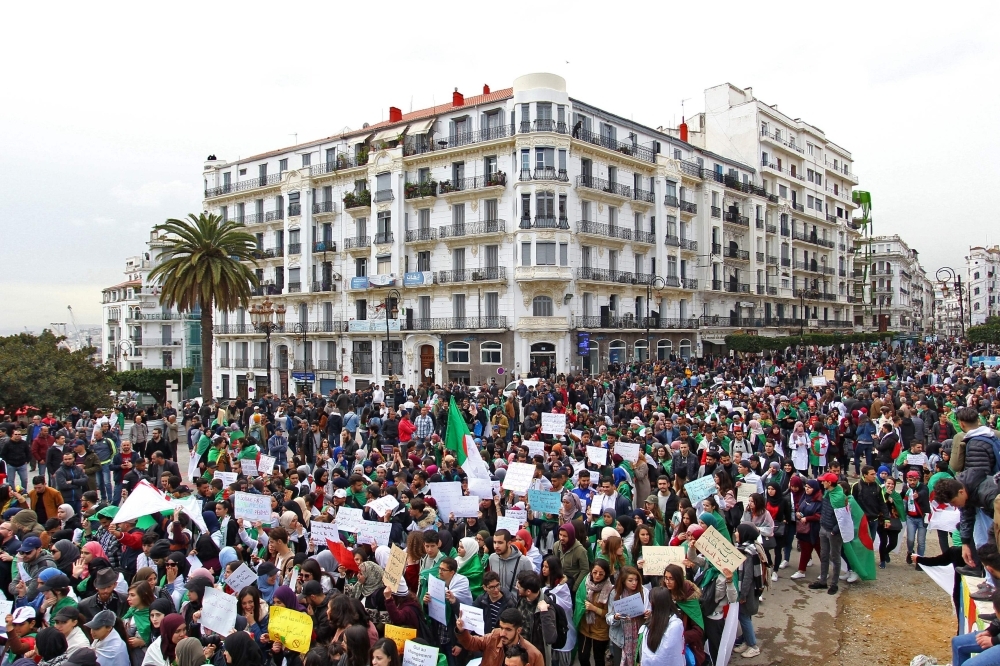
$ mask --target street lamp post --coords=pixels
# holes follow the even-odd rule
[[[293,325],[292,331],[297,339],[300,334],[301,336],[303,347],[303,359],[302,361],[303,373],[309,373],[310,369],[311,355],[308,350],[308,340],[307,336],[308,330],[308,323],[299,322]]]
[[[250,310],[252,325],[257,332],[265,334],[266,342],[267,388],[269,395],[272,391],[271,386],[272,361],[270,341],[272,332],[283,330],[286,307],[282,304],[274,306],[270,299],[266,299],[263,304],[251,306]]]
[[[650,331],[650,309],[649,302],[655,289],[658,295],[666,285],[665,279],[659,276],[655,276],[647,283],[646,308],[646,340],[647,362],[651,362]],[[662,312],[659,316],[662,317]]]
[[[935,276],[941,287],[944,297],[947,298],[949,288],[948,284],[950,281],[957,292],[960,309],[960,318],[961,334],[964,339],[965,333],[964,305],[962,279],[960,274],[950,267],[944,266],[937,270]]]
[[[804,300],[807,298],[815,298],[819,294],[818,290],[809,288],[811,289],[803,289],[799,291],[800,305],[800,338],[804,333],[804,322],[806,318],[804,306]]]
[[[394,374],[390,344],[391,340],[390,335],[390,327],[389,323],[390,315],[394,320],[398,315],[399,309],[398,305],[400,298],[400,292],[395,289],[390,289],[386,295],[384,305],[386,316],[386,356],[388,373],[390,381],[394,381]]]
[[[135,349],[131,340],[127,338],[124,338],[119,341],[116,348],[117,352],[117,357],[120,357],[123,361],[127,359],[129,354],[135,354]],[[116,362],[119,370],[123,370],[119,363]]]

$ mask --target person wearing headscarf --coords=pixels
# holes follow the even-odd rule
[[[171,599],[161,598],[155,599],[149,608],[151,627],[151,637],[155,640],[151,647],[156,644],[155,641],[160,635],[160,625],[164,617],[177,612]]]
[[[488,568],[489,558],[493,551],[493,541],[492,534],[486,530],[480,530],[476,536],[477,540],[481,545],[481,558],[484,571]]]
[[[573,492],[564,492],[562,495],[558,519],[560,526],[571,522],[578,517],[584,517],[580,505],[580,499]]]
[[[227,565],[233,562],[239,563],[240,559],[235,549],[231,547],[225,547],[220,550],[219,555],[220,571],[219,578],[219,582],[225,583]],[[239,592],[239,590],[234,590],[234,592]]]
[[[296,511],[288,509],[281,514],[279,521],[279,525],[285,529],[288,535],[288,545],[297,553],[306,551],[307,547],[306,531]],[[285,502],[294,506],[298,509],[298,505],[294,502]]]
[[[64,503],[59,506],[57,510],[57,516],[60,521],[61,529],[73,531],[74,535],[73,542],[78,541],[82,532],[82,525],[80,517],[77,514],[75,509],[69,504]]]
[[[806,432],[802,421],[796,421],[792,432],[789,437],[788,443],[788,447],[793,462],[797,471],[803,475],[807,475],[809,466],[809,459],[810,441],[809,436]]]
[[[461,539],[459,544],[457,561],[458,565],[457,572],[468,579],[471,595],[475,599],[483,592],[482,579],[484,570],[478,540],[472,536]]]
[[[257,570],[258,577],[257,586],[263,601],[270,604],[277,588],[277,568],[271,562],[262,562]]]
[[[773,560],[773,567],[771,577],[772,582],[776,582],[778,577],[778,569],[786,567],[788,563],[782,559],[782,553],[785,547],[786,543],[790,545],[795,532],[795,518],[791,506],[790,498],[782,492],[779,484],[773,481],[765,488],[765,508],[771,516],[774,523],[774,538],[775,542]]]
[[[176,663],[177,666],[201,666],[205,663],[204,648],[199,638],[189,637],[178,643],[175,649]]]
[[[384,569],[375,562],[365,559],[360,564],[356,579],[353,583],[346,583],[344,587],[344,594],[363,601],[369,598],[370,596],[384,587],[383,579]],[[361,549],[356,549],[356,553]]]
[[[627,551],[631,551],[635,538],[636,520],[631,516],[622,516],[618,518],[618,530]]]
[[[574,592],[578,589],[590,570],[589,556],[586,548],[577,538],[577,531],[571,522],[567,522],[559,527],[556,541],[553,548],[553,554],[560,559],[564,574],[571,579]]]
[[[80,557],[80,550],[74,543],[66,539],[62,539],[54,543],[52,549],[51,553],[58,569],[67,576],[72,578],[73,572],[73,566]]]
[[[272,605],[276,605],[298,611],[304,611],[304,607],[298,601],[297,595],[290,587],[282,585],[277,588],[274,593]]]
[[[196,542],[194,553],[202,563],[203,567],[211,571],[213,577],[218,575],[221,571],[221,566],[219,560],[220,550],[209,534],[202,534]]]
[[[179,614],[173,613],[163,618],[160,625],[159,651],[148,649],[145,658],[142,662],[143,666],[171,666],[176,658],[176,648],[178,643],[186,637],[188,626],[183,616]]]
[[[820,541],[819,537],[822,502],[822,490],[819,482],[813,479],[809,479],[804,482],[804,493],[795,509],[796,525],[796,536],[799,540],[801,549],[798,570],[792,574],[791,579],[799,579],[804,578],[806,574],[805,570],[814,550],[819,554]]]
[[[252,637],[244,631],[238,631],[224,638],[225,661],[229,664],[244,666],[261,666],[263,662],[263,657],[260,649]]]
[[[214,534],[221,530],[217,516],[214,510],[210,511],[207,510],[202,512],[203,519],[208,529],[208,534]]]
[[[520,549],[522,553],[532,561],[533,567],[536,573],[540,573],[543,556],[535,545],[530,533],[525,528],[517,531],[514,540],[514,544]]]

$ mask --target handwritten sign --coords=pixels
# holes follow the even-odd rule
[[[307,653],[310,649],[313,626],[313,619],[305,613],[273,605],[270,609],[270,617],[268,627],[268,634],[273,638],[277,638],[287,648],[301,654]]]
[[[558,514],[561,504],[561,496],[559,492],[548,492],[537,490],[528,490],[528,500],[533,511],[549,514]]]
[[[698,551],[702,553],[708,561],[720,571],[727,569],[731,571],[736,571],[746,558],[741,552],[737,549],[717,530],[710,526],[694,544]]]
[[[399,627],[394,625],[386,624],[384,627],[384,637],[388,639],[392,640],[396,643],[398,652],[402,652],[405,647],[405,642],[416,638],[417,632],[416,628]]]
[[[629,617],[637,617],[643,615],[646,609],[646,605],[642,597],[639,593],[635,593],[613,602],[613,609],[615,613]]]
[[[507,517],[518,521],[519,525],[524,525],[527,521],[528,518],[526,509],[507,509],[504,514]]]
[[[460,482],[436,482],[428,484],[430,488],[430,493],[437,503],[438,515],[447,518],[453,511],[453,505],[455,501],[463,496],[462,486]]]
[[[572,466],[574,471],[572,480],[575,486],[576,484],[577,486],[580,472],[584,470],[586,466],[586,461],[573,461]]]
[[[672,564],[682,565],[683,561],[686,557],[686,550],[684,547],[656,546],[643,546],[641,554],[643,561],[642,571],[644,575],[650,575],[654,576],[663,575],[667,565]]]
[[[271,495],[262,495],[240,492],[236,492],[234,496],[234,513],[235,517],[254,521],[266,522],[271,520]]]
[[[348,507],[342,507],[337,511],[336,518],[336,524],[339,530],[353,533],[357,533],[363,520],[362,510]]]
[[[399,582],[402,577],[405,570],[407,558],[406,551],[392,544],[389,561],[383,575],[383,580],[393,593],[397,592],[399,587]]]
[[[491,479],[484,479],[469,477],[468,482],[469,494],[483,500],[493,500],[493,487]]]
[[[460,604],[460,610],[461,618],[466,627],[470,632],[481,635],[485,635],[485,623],[482,609],[464,604]]]
[[[607,449],[601,447],[587,446],[587,457],[588,461],[596,465],[602,466],[607,463],[607,455],[608,453]]]
[[[242,589],[258,582],[258,576],[246,563],[242,563],[233,573],[227,576],[225,581],[228,586],[233,589],[236,594],[239,594]]]
[[[683,486],[693,506],[708,497],[714,495],[716,491],[716,483],[713,476],[707,475],[688,482]]]
[[[503,482],[503,489],[507,491],[511,491],[518,494],[522,494],[526,493],[534,477],[536,469],[534,464],[514,462],[510,464]]]
[[[271,475],[273,471],[276,462],[276,458],[268,455],[261,454],[257,463],[257,468],[260,475]]]
[[[566,427],[566,414],[558,414],[544,411],[541,415],[541,432],[547,434],[560,435],[564,434]]]
[[[469,517],[478,518],[480,511],[479,506],[480,498],[475,496],[462,496],[452,503],[452,512],[456,518],[462,518]]]
[[[237,482],[238,478],[238,473],[232,472],[215,471],[212,479],[222,479],[224,486],[228,486],[232,484]]]
[[[365,506],[380,516],[384,516],[387,512],[395,510],[399,506],[399,502],[396,498],[389,495],[386,495],[370,502]]]
[[[446,626],[448,624],[446,616],[446,586],[444,581],[432,575],[428,576],[428,595],[430,599],[428,606],[428,613],[431,618]]]
[[[241,471],[245,476],[249,477],[258,476],[258,467],[255,459],[240,459]]]
[[[737,488],[737,502],[744,506],[744,508],[748,508],[748,501],[751,495],[758,491],[755,483],[744,482],[739,486]]]
[[[503,516],[497,517],[497,523],[496,530],[506,529],[513,536],[520,528],[520,523],[518,520]]]
[[[926,466],[927,462],[927,455],[923,453],[919,454],[908,454],[905,460],[904,464],[908,466],[910,465],[919,466]]]
[[[532,440],[529,440],[524,443],[528,450],[529,454],[529,458],[534,458],[534,456],[539,455],[544,456],[545,454],[544,442]]]
[[[392,524],[365,520],[360,523],[357,538],[357,543],[374,543],[376,546],[381,545],[389,545],[390,539]]]
[[[814,387],[822,387],[827,385],[827,379],[824,377],[817,377],[815,376],[811,378],[811,385]]]
[[[622,456],[623,459],[634,463],[638,461],[640,450],[640,444],[636,443],[620,442],[615,443],[615,453]]]
[[[238,603],[236,598],[212,587],[205,587],[202,605],[201,622],[202,626],[222,636],[226,636],[234,629],[236,620]]]
[[[310,524],[310,537],[313,543],[318,546],[325,546],[327,540],[338,542],[340,541],[339,531],[336,524],[330,523],[324,523],[313,519]]]
[[[411,640],[405,642],[402,660],[402,666],[437,666],[439,652],[439,648],[429,646],[417,643]]]
[[[833,369],[824,369],[823,374],[824,378],[829,382],[835,382],[835,377],[836,371]]]

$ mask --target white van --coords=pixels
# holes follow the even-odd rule
[[[523,381],[525,386],[530,388],[536,386],[539,382],[541,378],[525,378],[522,380],[516,380],[509,383],[503,390],[503,395],[508,399],[515,395],[518,384]]]

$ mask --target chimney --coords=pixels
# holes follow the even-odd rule
[[[685,142],[688,142],[688,126],[685,121],[684,117],[682,117],[682,122],[679,126],[680,139]]]
[[[483,89],[483,95],[489,95],[490,93],[490,89],[488,85],[484,84]]]
[[[460,93],[456,87],[453,93],[453,106],[464,106],[464,96]]]
[[[389,122],[394,123],[402,121],[402,113],[400,109],[396,107],[389,107]]]

